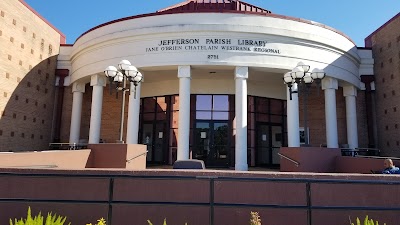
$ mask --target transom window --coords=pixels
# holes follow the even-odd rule
[[[201,120],[228,120],[229,118],[229,99],[228,95],[196,95],[196,119]]]

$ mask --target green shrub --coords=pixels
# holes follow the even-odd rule
[[[44,218],[41,214],[41,212],[39,212],[39,214],[33,218],[32,219],[31,213],[31,209],[29,206],[26,219],[21,218],[20,220],[14,219],[14,224],[12,219],[10,219],[10,225],[39,225],[43,225],[44,219]],[[56,214],[52,215],[52,213],[48,213],[45,221],[45,225],[62,225],[65,223],[66,219],[66,217],[58,216]]]
[[[369,215],[367,215],[364,220],[364,223],[362,224],[361,223],[360,219],[357,216],[356,223],[357,224],[352,223],[350,219],[349,217],[350,223],[352,225],[375,225],[379,225],[379,222],[377,221],[373,222],[375,221],[373,219],[369,219],[368,216]],[[382,224],[385,225],[386,225],[386,223]]]
[[[149,225],[153,225],[151,221],[149,220],[147,220],[147,221]],[[166,219],[164,219],[163,225],[167,225]],[[185,225],[188,225],[186,222]]]
[[[261,220],[258,212],[251,212],[251,214],[250,225],[262,225],[261,222]]]
[[[94,225],[106,225],[106,220],[104,218],[100,218],[102,219],[97,220],[97,223]],[[90,222],[89,224],[85,224],[88,225],[92,225]]]

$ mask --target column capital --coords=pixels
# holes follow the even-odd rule
[[[72,85],[72,90],[73,94],[74,92],[78,92],[85,93],[85,83],[79,82],[74,82]]]
[[[93,86],[101,86],[105,87],[106,85],[106,77],[103,75],[96,74],[91,76],[91,80],[90,85]]]
[[[241,67],[239,66],[235,68],[235,79],[241,78],[243,79],[247,79],[248,77],[248,67]]]
[[[322,90],[330,89],[334,89],[337,90],[338,88],[338,80],[334,78],[328,77],[327,77],[322,80]]]
[[[362,82],[360,82],[360,90],[365,91],[366,89],[366,84]]]
[[[191,76],[191,67],[189,66],[178,66],[178,78],[190,78]]]
[[[357,89],[356,87],[351,85],[352,86],[344,86],[343,89],[343,95],[344,97],[351,96],[355,96],[356,98],[357,94]]]

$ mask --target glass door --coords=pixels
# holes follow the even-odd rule
[[[228,153],[229,149],[228,134],[229,127],[228,126],[228,122],[222,121],[197,121],[195,129],[195,143],[193,155],[193,158],[203,160],[207,166],[212,167],[227,167],[229,160]]]
[[[280,163],[280,158],[278,154],[280,149],[282,146],[282,125],[277,125],[266,123],[258,123],[257,126],[257,146],[256,152],[257,150],[256,164],[260,166],[278,166]]]
[[[166,141],[165,132],[165,125],[164,123],[160,123],[154,122],[156,123],[144,123],[143,125],[142,136],[142,143],[147,146],[147,157],[146,159],[148,163],[152,164],[156,164],[165,163],[165,159],[164,155],[165,149],[165,139]]]
[[[270,164],[270,140],[271,136],[270,135],[269,126],[266,124],[258,124],[257,129],[257,149],[256,164],[259,165],[266,165]]]

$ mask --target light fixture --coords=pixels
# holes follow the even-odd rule
[[[115,85],[116,93],[116,98],[118,98],[118,91],[122,91],[121,115],[120,128],[119,142],[123,144],[123,134],[124,124],[125,102],[125,92],[130,93],[129,88],[126,87],[127,81],[134,84],[134,98],[136,98],[136,88],[139,83],[143,80],[143,76],[141,72],[127,60],[122,60],[118,65],[119,70],[114,66],[108,66],[104,72],[110,83],[110,96],[112,92],[113,85]]]
[[[306,65],[302,62],[299,62],[295,68],[292,71],[285,73],[283,78],[284,82],[289,88],[290,100],[292,100],[292,93],[298,93],[298,91],[292,91],[292,85],[297,84],[299,90],[303,90],[304,96],[303,106],[304,122],[304,128],[305,146],[309,146],[309,137],[307,123],[307,103],[308,99],[309,89],[314,81],[316,82],[318,93],[319,96],[319,88],[321,84],[321,80],[325,77],[325,73],[323,70],[316,68],[310,72],[310,66]]]

